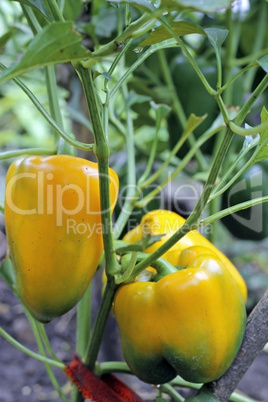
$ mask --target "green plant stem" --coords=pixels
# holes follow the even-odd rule
[[[5,339],[22,352],[37,360],[55,367],[61,369],[59,370],[64,370],[65,368],[65,364],[61,362],[48,358],[32,351],[17,341],[11,336],[2,328],[0,326],[0,335],[2,335]]]
[[[52,358],[57,361],[61,362],[61,361],[57,356],[52,348],[49,340],[45,329],[44,324],[37,322],[36,323],[37,326],[43,343],[51,357]]]
[[[76,351],[80,356],[84,356],[86,352],[88,340],[90,334],[91,328],[91,308],[92,286],[92,281],[88,287],[81,300],[79,301],[77,311],[77,316],[76,339]]]
[[[100,192],[101,213],[103,233],[104,250],[105,254],[107,276],[111,275],[118,269],[118,265],[115,252],[114,243],[110,202],[109,165],[109,146],[102,127],[99,109],[94,86],[91,74],[91,72],[80,65],[77,65],[77,71],[80,77],[83,87],[90,117],[92,122],[94,138],[95,140],[94,151],[96,155],[98,163],[99,176]]]
[[[253,62],[257,59],[259,59],[264,56],[267,55],[268,51],[268,47],[265,47],[265,48],[254,53],[255,54],[251,53],[248,55],[235,60],[233,60],[233,65],[236,66],[242,66],[248,64],[255,63]]]
[[[238,127],[242,124],[251,108],[260,95],[264,92],[268,85],[268,74],[266,74],[262,80],[252,93],[251,95],[247,101],[243,106],[233,121]]]
[[[175,41],[173,39],[169,40],[168,40],[163,43],[153,45],[141,55],[139,59],[129,67],[123,76],[118,80],[116,84],[113,88],[110,93],[110,98],[112,98],[117,91],[122,85],[122,84],[144,61],[154,53],[160,50],[161,49],[169,48],[173,48],[177,45]]]
[[[129,39],[136,36],[138,31],[139,35],[146,33],[152,26],[149,22],[163,12],[160,10],[156,10],[150,15],[146,13],[142,15],[139,19],[133,22],[120,34],[114,39],[110,42],[102,46],[91,54],[96,60],[92,61],[92,58],[83,62],[82,63],[83,67],[87,68],[91,67],[93,63],[97,62],[99,58],[113,53],[119,49],[120,45]],[[144,27],[143,32],[139,29]]]
[[[210,85],[202,72],[199,67],[194,58],[191,54],[181,38],[180,37],[172,28],[167,20],[163,17],[158,17],[159,21],[162,23],[165,28],[174,38],[177,42],[188,59],[190,63],[206,89],[208,93],[214,96],[218,93],[210,86]]]
[[[268,10],[267,3],[264,1],[260,3],[259,9],[258,22],[257,27],[256,25],[257,30],[254,34],[255,41],[254,42],[253,47],[251,50],[251,54],[255,54],[257,52],[261,50],[267,37],[266,35],[267,29],[267,8]],[[245,84],[244,87],[245,94],[249,93],[251,91],[252,85],[253,82],[256,74],[256,70],[249,70],[245,76],[244,79]]]
[[[52,117],[61,128],[63,128],[63,123],[61,111],[59,105],[59,98],[57,93],[58,91],[55,72],[55,67],[53,66],[47,66],[45,68],[46,84],[48,96],[48,101],[49,105],[50,113]]]
[[[120,212],[116,222],[114,226],[114,236],[117,240],[121,234],[133,210],[134,206],[133,200],[135,199],[136,195],[137,186],[136,185],[136,177],[135,156],[134,133],[132,117],[130,108],[127,106],[127,102],[128,90],[125,82],[122,86],[123,98],[126,104],[126,120],[127,124],[126,133],[127,163],[127,188],[125,196],[125,200],[123,204]],[[122,71],[123,69],[121,65]]]
[[[111,308],[115,293],[118,287],[115,283],[113,278],[108,279],[103,297],[102,302],[98,311],[97,317],[91,335],[87,350],[83,359],[85,363],[89,368],[89,369],[93,370],[94,368],[98,353],[101,342],[103,331]]]
[[[160,386],[159,389],[160,391],[167,394],[171,397],[173,401],[179,402],[183,402],[185,400],[171,385],[167,383]]]
[[[132,374],[131,370],[125,362],[120,362],[117,361],[113,362],[107,362],[97,363],[95,367],[95,371],[96,375],[100,376],[104,374],[113,372],[114,373],[116,372],[128,374]]]
[[[241,24],[240,19],[234,21],[233,17],[232,8],[226,9],[227,27],[229,33],[226,40],[226,51],[224,59],[224,82],[229,83],[233,76],[233,61],[236,54],[240,35],[240,28]],[[228,89],[224,93],[223,97],[225,104],[230,105],[232,104],[233,91],[232,87],[228,86]],[[223,87],[218,88],[218,92],[223,91]]]
[[[33,33],[34,34],[38,33],[41,29],[41,27],[31,7],[21,4],[21,7],[24,15]]]
[[[179,376],[178,376],[173,380],[171,381],[171,385],[176,386],[194,389],[197,390],[202,389],[200,388],[204,385],[200,383],[193,383],[186,381],[182,378]],[[248,396],[242,394],[242,393],[235,391],[234,391],[230,397],[230,401],[235,402],[258,402],[253,399],[248,397]]]
[[[167,62],[166,56],[163,50],[161,50],[156,54],[158,54],[163,75],[165,81],[169,88],[172,89],[172,98],[173,108],[180,123],[184,130],[187,124],[187,119],[178,94],[176,90],[170,69]],[[198,149],[196,153],[196,157],[202,170],[206,170],[208,166],[206,161],[200,149]],[[196,141],[193,132],[187,138],[191,147],[193,147]]]
[[[202,213],[205,208],[213,187],[223,160],[226,154],[233,137],[233,132],[227,127],[226,133],[223,139],[222,143],[212,164],[209,174],[208,178],[205,184],[201,195],[194,209],[181,228],[176,232],[161,246],[153,253],[151,254],[136,266],[137,271],[141,272],[143,270],[147,267],[151,265],[154,261],[160,257],[186,234],[199,226],[199,220]]]
[[[64,19],[62,15],[59,7],[56,1],[54,0],[43,0],[44,3],[47,10],[50,14],[54,21],[64,21]]]
[[[229,125],[233,132],[242,136],[253,135],[257,135],[255,134],[261,133],[268,129],[268,123],[267,121],[263,123],[253,127],[249,128],[242,128],[231,121],[229,124]]]
[[[194,146],[185,156],[180,162],[177,167],[167,179],[153,190],[145,197],[141,200],[136,202],[135,205],[136,207],[141,208],[147,205],[169,182],[177,176],[180,171],[182,171],[187,164],[191,159],[199,147],[216,133],[222,127],[217,127],[204,133],[196,142]],[[166,162],[164,162],[160,169],[145,182],[148,186],[152,181],[156,179],[162,171],[164,166]],[[171,158],[166,158],[169,159]]]
[[[109,161],[109,146],[102,127],[99,109],[94,86],[90,71],[78,64],[76,68],[82,83],[92,125],[95,142],[95,152],[98,163],[100,191],[101,215],[102,220],[103,236],[104,250],[106,265],[107,283],[102,302],[100,306],[87,349],[84,358],[85,363],[93,370],[101,342],[102,336],[106,323],[117,286],[114,281],[113,276],[119,268],[116,256],[114,244],[114,239],[112,229],[112,223],[110,203],[109,172],[108,159]]]
[[[4,152],[0,153],[0,160],[10,159],[11,158],[15,158],[24,155],[52,155],[56,154],[57,150],[56,149],[46,148],[27,148],[25,149],[21,149],[9,151]]]
[[[25,308],[25,312],[30,323],[36,340],[39,351],[42,356],[46,357],[45,349],[44,348],[40,334],[39,329],[40,331],[40,327],[39,325],[26,309]],[[50,365],[46,362],[43,362],[49,378],[54,388],[58,393],[61,398],[62,401],[67,402],[67,399],[62,390],[52,370]],[[58,359],[56,360],[60,362]]]
[[[88,144],[78,141],[77,141],[71,137],[66,133],[61,128],[50,115],[43,107],[35,96],[21,80],[17,78],[12,79],[24,92],[29,98],[36,107],[37,109],[45,119],[56,132],[68,143],[76,148],[87,151],[92,151],[94,145],[92,144]],[[0,70],[4,71],[4,70],[8,69],[1,63],[0,64]]]
[[[91,304],[92,290],[92,280],[82,298],[79,302],[77,308],[77,314],[76,337],[76,351],[80,357],[86,354],[88,342],[90,336],[91,328],[91,308],[92,302]],[[74,385],[72,390],[71,397],[72,402],[82,402],[85,400],[80,392],[79,393],[78,387]]]
[[[199,222],[199,226],[204,226],[210,224],[223,218],[228,215],[232,214],[241,210],[247,209],[255,205],[257,205],[263,203],[268,202],[268,196],[264,196],[240,203],[222,210],[218,212],[203,219]]]
[[[215,187],[212,192],[210,197],[208,201],[213,200],[223,193],[239,178],[254,161],[256,157],[260,151],[263,146],[265,146],[265,142],[261,147],[257,147],[252,155],[239,171],[234,175],[228,181],[225,185],[223,185],[226,180],[228,179],[235,168],[239,162],[241,160],[248,151],[249,150],[246,150],[247,152],[242,152],[241,154],[227,172],[226,175],[219,184],[219,186]]]

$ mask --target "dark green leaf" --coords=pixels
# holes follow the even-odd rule
[[[267,74],[268,72],[268,55],[265,56],[261,58],[262,59],[257,60],[257,62],[263,69]]]
[[[8,41],[13,35],[15,29],[13,28],[11,29],[2,36],[0,38],[0,54],[2,53],[4,49],[6,44]]]
[[[72,21],[76,20],[76,19],[80,14],[81,13],[83,8],[83,4],[82,0],[67,0],[69,1],[65,1],[63,13],[65,20]]]
[[[46,66],[52,64],[63,63],[88,57],[92,54],[90,51],[84,48],[81,44],[82,38],[73,28],[72,22],[56,22],[47,26],[39,33],[34,37],[21,60],[18,64],[6,70],[0,77],[0,84],[4,82],[41,66]]]
[[[205,387],[202,387],[200,392],[199,392],[197,396],[193,397],[186,398],[185,401],[190,402],[220,402],[218,398],[214,395],[204,386]]]
[[[257,155],[255,159],[254,158],[254,163],[264,160],[268,158],[268,129],[261,133],[260,138],[260,146],[261,146],[260,150]],[[261,113],[261,123],[266,123],[264,122],[268,121],[268,111],[267,111],[264,106]]]
[[[207,35],[210,42],[213,46],[215,48],[219,49],[222,45],[226,38],[228,34],[228,30],[216,28],[208,28],[204,30]]]
[[[161,8],[176,9],[174,10],[182,9],[186,9],[208,13],[210,13],[217,12],[230,7],[232,2],[232,0],[220,0],[216,1],[212,0],[205,0],[207,1],[201,0],[162,0],[161,3]]]
[[[117,3],[115,4],[125,3],[129,4],[138,9],[142,11],[147,12],[154,11],[155,9],[155,7],[147,0],[110,0],[110,3]]]
[[[31,7],[32,8],[39,11],[49,22],[51,19],[44,5],[42,0],[12,0]]]
[[[202,27],[196,24],[190,22],[182,21],[175,21],[170,23],[171,27],[178,36],[182,36],[191,34],[195,33],[196,34],[206,35],[206,34]],[[161,26],[153,30],[150,34],[139,46],[140,47],[148,46],[154,44],[162,42],[164,40],[168,39],[172,37],[171,33],[166,30],[165,27]]]

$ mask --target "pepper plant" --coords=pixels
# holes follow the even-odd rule
[[[44,363],[49,377],[61,400],[134,401],[143,399],[110,373],[127,373],[157,386],[159,402],[168,396],[176,401],[185,400],[175,387],[180,386],[199,390],[197,395],[186,400],[250,401],[248,397],[235,391],[238,382],[267,341],[267,292],[250,315],[246,328],[246,284],[238,271],[224,254],[213,245],[221,236],[223,218],[244,211],[257,211],[257,218],[250,222],[250,231],[266,235],[263,209],[255,208],[268,202],[268,195],[263,190],[260,196],[243,198],[231,203],[229,193],[238,179],[257,163],[262,169],[268,156],[268,113],[266,109],[268,78],[267,18],[268,4],[263,0],[240,4],[227,0],[215,1],[153,0],[20,0],[7,2],[1,1],[1,39],[0,90],[4,99],[9,96],[9,88],[15,88],[27,96],[28,112],[40,119],[44,135],[28,132],[27,114],[18,122],[18,109],[4,108],[1,143],[6,149],[0,153],[0,158],[7,170],[5,196],[0,209],[5,218],[9,251],[1,266],[0,275],[18,297],[31,324],[40,353],[31,351],[0,328],[0,335],[23,352]],[[43,324],[68,311],[77,305],[77,341],[76,354],[72,362],[62,362],[52,349]],[[164,192],[181,179],[190,182],[193,178],[200,183],[201,190],[195,203],[183,218],[163,205]],[[119,328],[125,362],[98,362],[98,356],[108,315],[114,313]],[[91,322],[91,282],[98,267],[103,269],[103,295],[92,327]],[[51,367],[64,371],[73,385],[69,395],[61,388]],[[210,226],[209,240],[196,231]],[[6,117],[16,118],[9,131],[5,130]],[[86,135],[75,129],[75,124],[86,130]],[[251,338],[258,325],[258,338]]]

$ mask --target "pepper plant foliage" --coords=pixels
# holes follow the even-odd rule
[[[67,364],[61,361],[51,348],[43,324],[35,320],[27,309],[28,285],[19,280],[20,263],[15,264],[17,249],[4,259],[0,267],[0,276],[18,297],[23,293],[22,304],[37,341],[39,353],[33,352],[15,340],[0,326],[0,335],[23,352],[44,363],[51,381],[62,401],[82,401],[85,397],[97,401],[143,400],[110,373],[121,372],[139,375],[141,360],[148,369],[145,378],[150,382],[151,367],[144,353],[139,361],[135,340],[125,355],[131,355],[128,362],[98,362],[98,353],[102,343],[105,326],[119,287],[132,285],[135,278],[144,275],[151,280],[164,272],[180,274],[179,254],[191,256],[194,267],[200,244],[188,244],[187,238],[194,239],[198,228],[210,228],[207,233],[212,243],[220,241],[224,223],[228,228],[227,237],[238,234],[245,239],[263,239],[267,237],[268,195],[263,182],[258,198],[251,192],[237,192],[236,203],[230,202],[229,195],[253,168],[258,168],[263,178],[268,170],[268,113],[266,109],[268,78],[268,3],[263,0],[251,0],[247,2],[187,0],[18,0],[14,1],[2,0],[0,6],[0,71],[1,147],[0,160],[5,172],[17,157],[34,155],[24,163],[51,156],[53,161],[64,154],[76,156],[81,164],[84,159],[96,160],[100,193],[99,213],[102,221],[102,238],[97,252],[104,251],[98,265],[104,269],[103,288],[94,323],[91,323],[91,285],[74,299],[77,304],[77,356]],[[192,377],[183,372],[194,370],[181,347],[179,351],[167,341],[168,368],[172,373],[170,382],[160,385],[155,392],[155,400],[185,400],[177,391],[177,386],[200,390],[187,400],[231,400],[248,401],[247,396],[237,395],[235,388],[256,355],[268,340],[263,335],[252,349],[249,336],[253,322],[268,322],[255,316],[249,322],[242,348],[247,349],[246,358],[239,354],[221,379],[204,385],[186,382],[183,378],[200,378],[195,372]],[[129,243],[124,235],[146,218],[148,210],[177,209],[186,219],[174,230],[147,232]],[[228,264],[243,289],[244,302],[246,297],[244,280],[228,260],[216,249],[208,256],[222,273]],[[119,194],[112,221],[110,199],[109,165],[119,176]],[[185,210],[180,198],[175,196],[180,182],[192,187],[198,196]],[[64,371],[73,386],[71,393],[60,386],[51,366]],[[228,364],[234,357],[231,353],[239,348],[244,329],[243,312],[241,328],[227,352]],[[73,240],[68,247],[79,254],[81,247],[73,225]],[[176,375],[176,357],[181,354],[183,362],[182,377]],[[232,215],[236,218],[236,231],[224,220]],[[244,313],[244,303],[237,289],[237,302]],[[0,213],[9,218],[1,196]],[[11,232],[15,216],[7,225],[7,231]],[[61,243],[65,231],[60,231],[60,237],[54,237]],[[166,368],[159,364],[158,377]],[[22,201],[27,191],[20,188]],[[258,332],[264,334],[268,332],[263,326]],[[60,211],[67,218],[66,206]],[[165,330],[165,337],[171,341],[172,337]],[[183,237],[188,245],[181,249]],[[42,311],[48,308],[41,299]],[[51,283],[57,282],[58,271]],[[253,220],[242,214],[249,212]],[[48,244],[54,235],[52,228]],[[230,276],[231,286],[237,287]],[[263,310],[256,308],[258,317]],[[91,257],[85,253],[84,262]],[[159,358],[155,349],[155,363]],[[209,240],[201,241],[207,247]],[[207,378],[215,379],[210,372]],[[40,301],[37,291],[37,306]]]

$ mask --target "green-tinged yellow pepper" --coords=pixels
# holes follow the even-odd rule
[[[113,309],[119,329],[123,354],[132,372],[142,381],[154,384],[161,384],[172,380],[177,374],[186,380],[199,383],[205,383],[219,378],[227,369],[236,355],[243,339],[246,321],[246,313],[243,299],[236,282],[224,263],[208,248],[200,246],[190,247],[182,251],[178,260],[178,265],[187,267],[176,272],[168,274],[156,282],[149,281],[139,281],[121,286],[117,291],[114,301]]]
[[[47,322],[71,309],[81,298],[94,274],[103,250],[99,183],[98,164],[77,157],[64,155],[55,155],[47,157],[33,156],[21,158],[12,163],[8,171],[6,180],[5,219],[9,252],[15,268],[17,292],[21,300],[36,319],[42,322]],[[111,203],[112,210],[116,201],[118,192],[118,179],[116,174],[111,168],[109,172]]]
[[[161,240],[156,242],[145,250],[145,252],[151,254],[157,249],[181,227],[184,223],[185,219],[174,212],[163,210],[155,210],[144,215],[140,224],[131,230],[124,236],[123,241],[131,243],[135,243],[142,240],[142,238],[146,235],[154,236],[162,234]],[[247,288],[244,280],[236,268],[226,256],[219,250],[207,239],[196,230],[193,230],[187,234],[165,253],[162,257],[175,266],[180,266],[179,260],[182,251],[192,246],[200,246],[208,248],[214,253],[227,268],[237,283],[242,295],[244,302],[246,302],[247,296]]]

